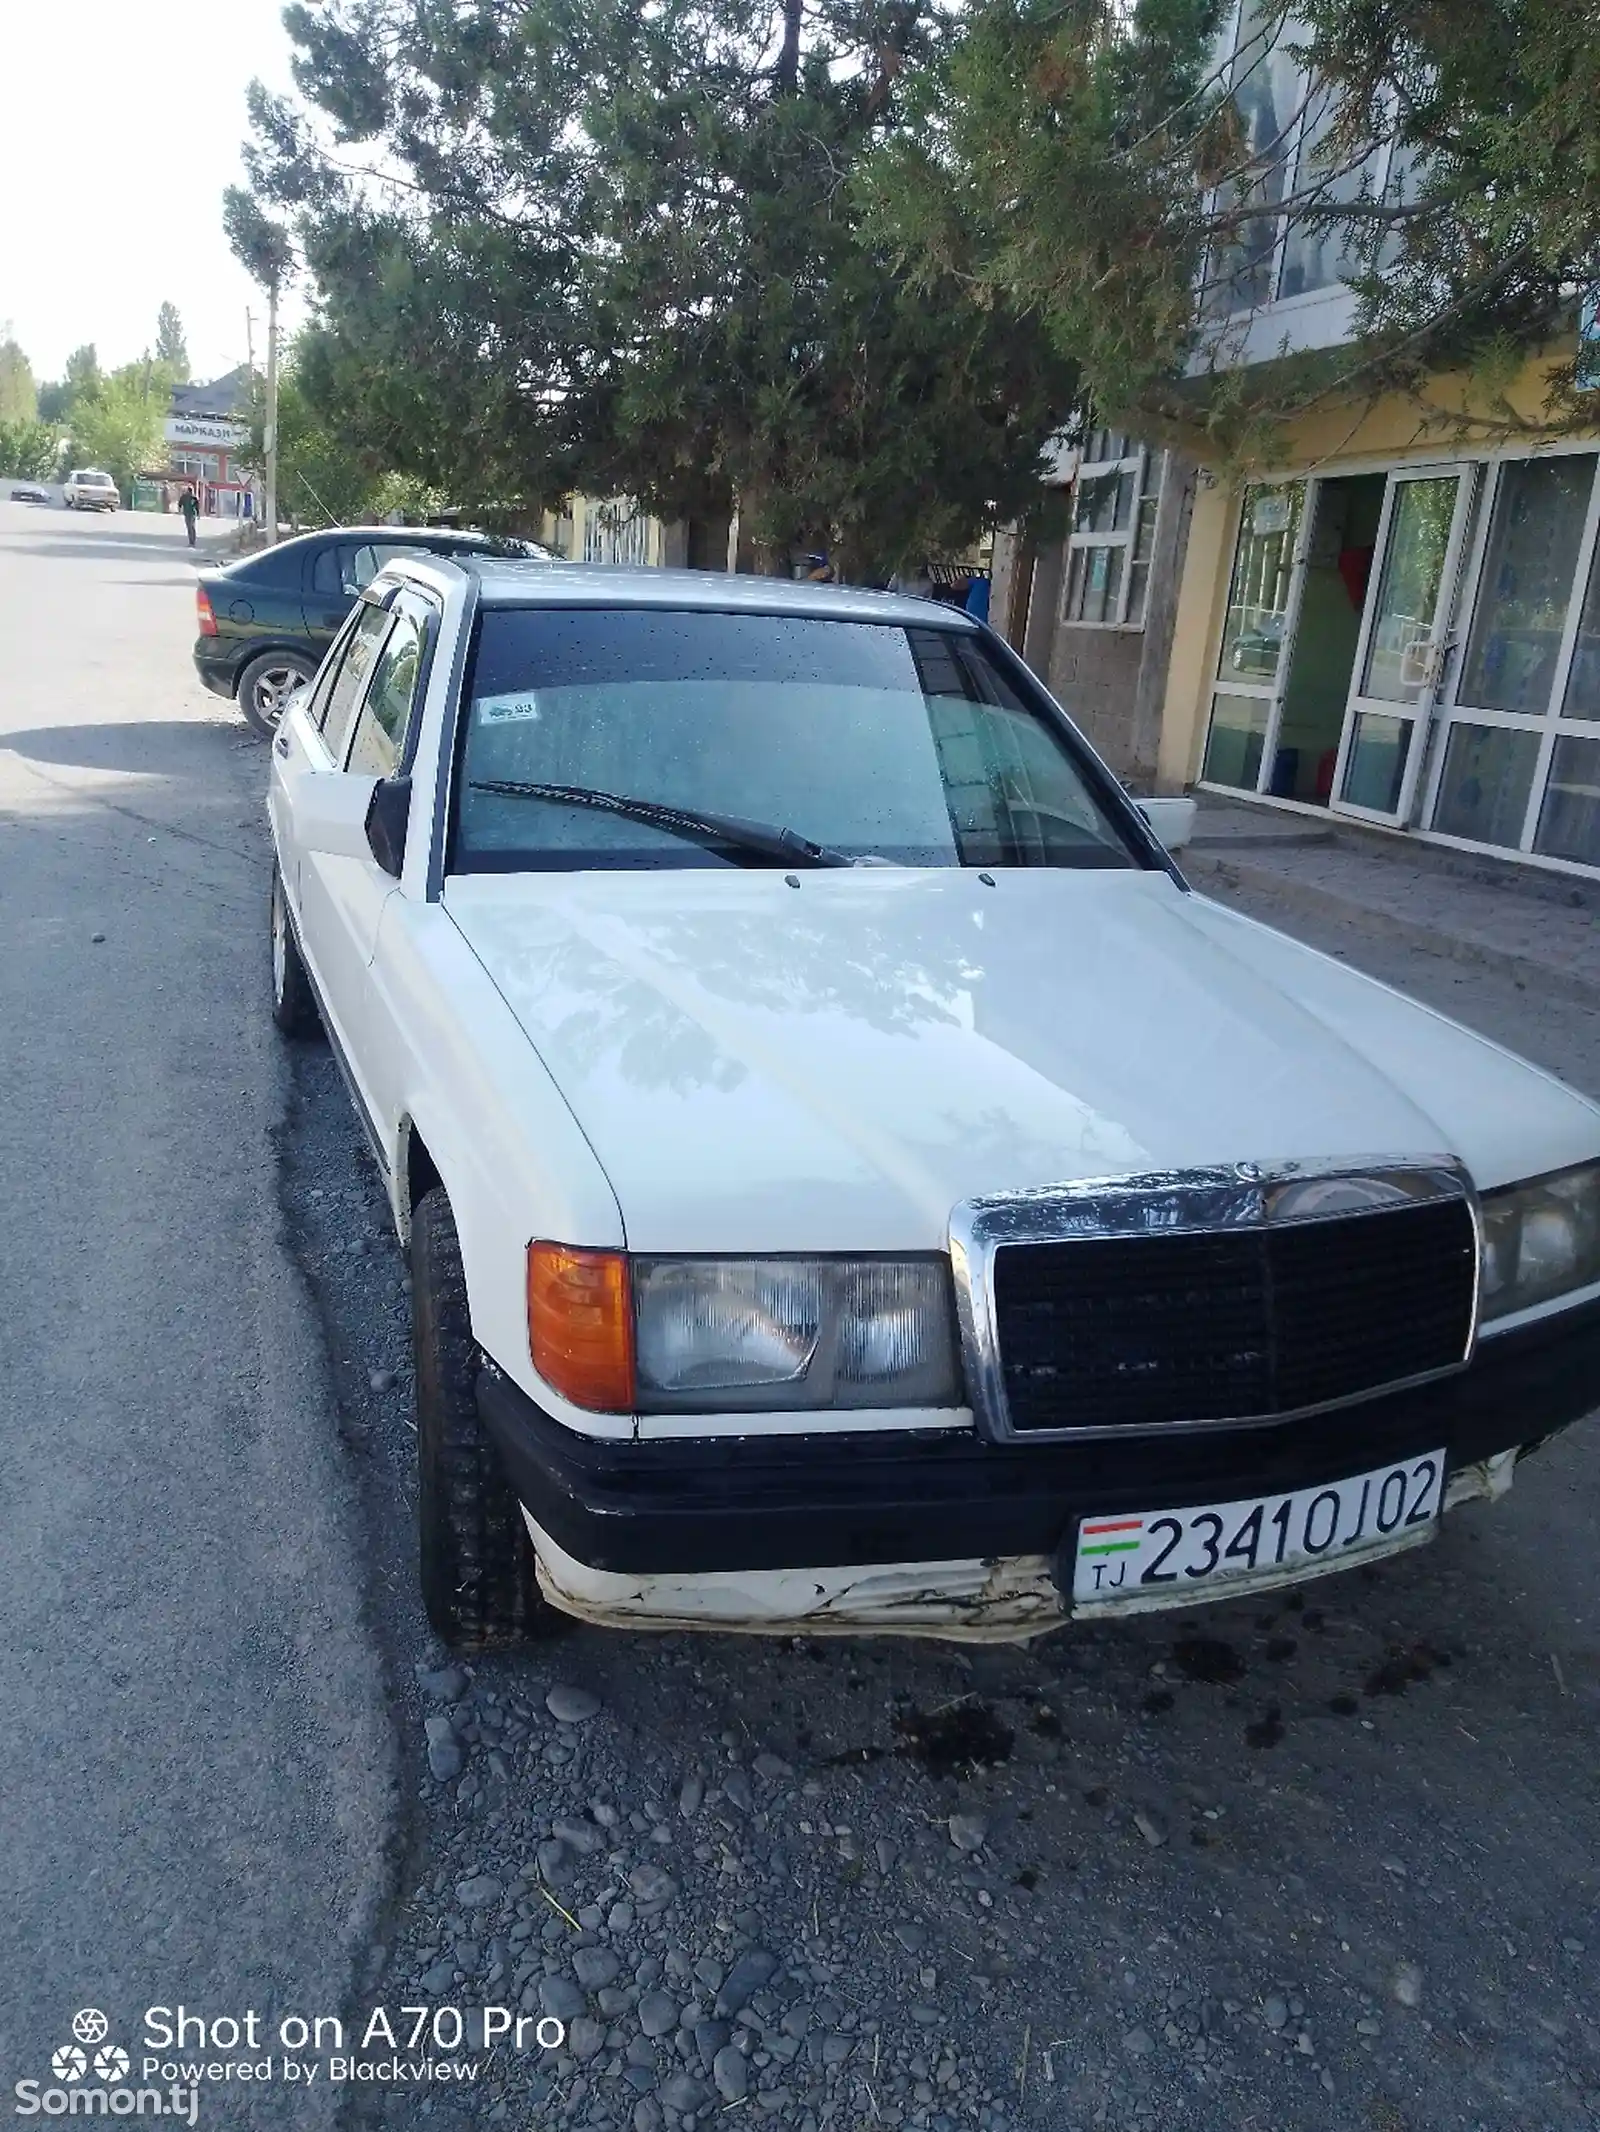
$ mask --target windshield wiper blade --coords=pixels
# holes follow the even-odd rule
[[[608,792],[553,783],[490,779],[469,781],[469,789],[500,796],[530,798],[603,811],[672,831],[711,847],[726,847],[733,851],[797,866],[821,867],[850,866],[856,862],[850,855],[813,842],[790,829]]]

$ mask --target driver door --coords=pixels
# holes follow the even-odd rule
[[[306,852],[303,871],[304,918],[325,983],[336,999],[347,1063],[381,1151],[391,1148],[397,1033],[374,979],[373,964],[384,908],[400,892],[397,879],[382,867],[364,842],[356,855]],[[405,588],[396,594],[364,687],[355,702],[340,774],[349,785],[348,807],[340,806],[340,815],[363,820],[377,781],[403,773],[414,721],[419,709],[435,612],[421,596]]]

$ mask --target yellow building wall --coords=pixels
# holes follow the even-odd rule
[[[1204,473],[1196,495],[1179,595],[1158,754],[1157,791],[1178,792],[1196,779],[1203,753],[1245,481],[1256,482],[1333,472],[1380,471],[1389,466],[1445,459],[1481,458],[1508,448],[1522,453],[1536,449],[1536,435],[1521,443],[1481,428],[1471,440],[1459,425],[1471,419],[1472,397],[1466,377],[1445,375],[1430,383],[1430,410],[1407,398],[1393,395],[1361,408],[1329,408],[1312,413],[1286,429],[1284,455],[1269,466],[1253,467],[1246,478],[1207,485]],[[1505,393],[1512,413],[1536,425],[1548,400],[1547,375],[1558,357],[1547,353],[1529,362]],[[1493,418],[1479,406],[1484,423]]]

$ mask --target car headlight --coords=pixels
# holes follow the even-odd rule
[[[723,1260],[636,1258],[633,1262],[638,1407],[642,1411],[797,1409],[958,1405],[961,1401],[948,1267],[944,1259],[846,1260],[748,1258]]]
[[[1482,1200],[1483,1236],[1481,1318],[1488,1322],[1600,1283],[1600,1166],[1599,1162],[1567,1169],[1536,1181],[1485,1194]]]
[[[941,1258],[839,1260],[798,1258],[649,1258],[534,1240],[527,1252],[530,1357],[541,1377],[576,1406],[604,1412],[697,1412],[957,1406],[965,1399],[955,1334],[948,1262]]]

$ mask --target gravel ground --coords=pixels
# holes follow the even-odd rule
[[[371,1999],[549,2012],[569,2025],[561,2051],[493,2049],[470,2090],[367,2090],[352,2107],[367,2120],[559,2125],[628,2132],[728,2123],[820,2132],[867,2128],[1260,2128],[1562,2128],[1600,2125],[1600,2054],[1591,1977],[1600,1948],[1594,1770],[1600,1619],[1590,1541],[1600,1507],[1592,1420],[1523,1468],[1507,1502],[1457,1512],[1434,1547],[1274,1599],[1070,1630],[1009,1650],[878,1640],[764,1640],[572,1630],[555,1641],[474,1668],[455,1664],[427,1633],[412,1581],[408,1321],[403,1265],[328,1052],[297,1052],[294,1101],[280,1147],[287,1224],[326,1323],[345,1441],[365,1501],[372,1597],[410,1789],[407,1855],[370,1968]],[[1339,924],[1289,926],[1594,1088],[1600,1064],[1584,1012]]]

